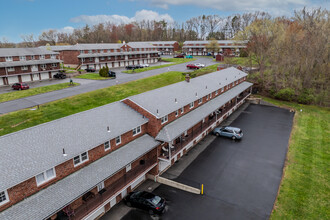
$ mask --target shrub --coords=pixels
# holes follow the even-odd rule
[[[107,72],[106,67],[102,67],[99,72],[99,75],[102,77],[108,77],[108,70]]]
[[[291,101],[294,100],[295,96],[295,90],[291,88],[284,88],[286,89],[282,89],[276,93],[275,94],[275,98],[287,101]]]
[[[297,99],[298,103],[305,104],[309,104],[313,102],[314,100],[314,98],[313,94],[310,89],[305,89],[298,95]]]

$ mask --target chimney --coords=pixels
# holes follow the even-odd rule
[[[190,75],[188,74],[186,74],[185,79],[185,81],[189,83],[190,81]]]

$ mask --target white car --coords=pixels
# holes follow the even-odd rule
[[[147,67],[149,67],[149,64],[140,64],[140,66]]]
[[[205,64],[197,63],[195,65],[201,68],[205,67]]]

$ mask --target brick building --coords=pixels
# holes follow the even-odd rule
[[[179,45],[177,41],[148,41],[144,43],[149,43],[156,47],[159,52],[163,55],[172,55],[177,51],[179,50]]]
[[[183,44],[183,52],[189,55],[204,55],[204,56],[209,54],[214,55],[218,55],[216,54],[220,53],[226,56],[237,56],[240,54],[240,50],[246,48],[247,42],[243,41],[223,40],[218,40],[219,50],[220,51],[210,51],[205,47],[211,42],[209,41],[185,41]]]
[[[158,175],[167,169],[245,101],[250,94],[252,84],[245,81],[247,74],[234,68],[229,68],[192,79],[187,77],[185,81],[174,84],[127,98],[119,102],[113,103],[0,137],[0,150],[4,158],[0,161],[0,171],[2,179],[0,183],[0,219],[66,219],[69,215],[71,219],[94,219],[106,212],[117,203],[129,192],[135,188],[146,179],[146,174]]]
[[[0,48],[0,86],[13,84],[19,82],[24,82],[37,81],[49,79],[53,77],[60,69],[60,65],[61,61],[59,58],[59,53],[40,48]]]

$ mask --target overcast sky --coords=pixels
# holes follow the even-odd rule
[[[4,38],[12,42],[17,42],[21,41],[21,35],[32,34],[37,36],[45,30],[52,29],[68,32],[72,31],[75,27],[81,27],[87,24],[93,25],[102,22],[110,21],[114,23],[128,23],[133,21],[146,20],[161,20],[182,22],[187,20],[192,17],[203,15],[217,14],[221,16],[226,16],[238,13],[258,11],[265,11],[275,16],[279,16],[284,15],[289,16],[293,15],[293,11],[301,9],[305,6],[309,8],[316,8],[320,7],[329,9],[330,5],[329,0],[234,0],[230,1],[226,0],[0,0],[1,5],[0,10],[0,41]]]

